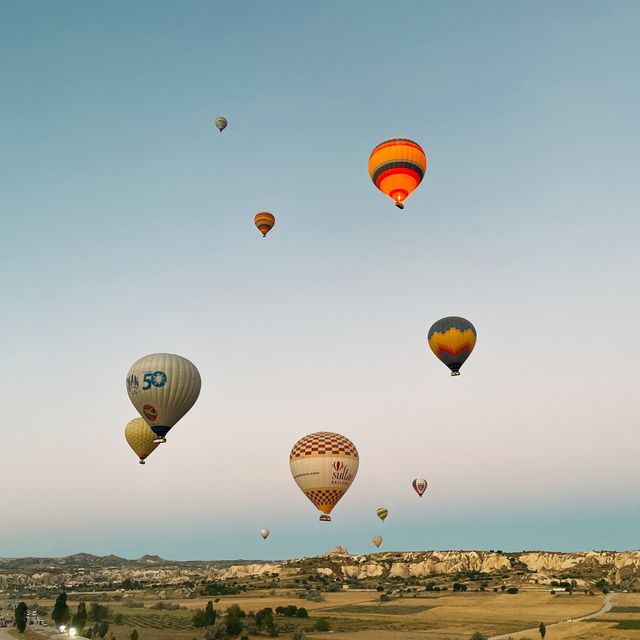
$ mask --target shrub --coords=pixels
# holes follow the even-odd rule
[[[317,631],[326,632],[331,630],[331,628],[330,621],[326,618],[319,618],[316,622],[313,628]]]

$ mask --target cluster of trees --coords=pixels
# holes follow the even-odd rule
[[[212,582],[206,582],[202,591],[203,595],[211,596],[230,595],[234,595],[247,590],[247,585],[238,585],[235,583],[230,583],[214,581]]]
[[[67,603],[67,593],[62,593],[56,599],[51,615],[52,619],[57,626],[70,624],[76,629],[78,637],[87,638],[104,638],[108,633],[110,626],[111,611],[109,607],[98,602],[91,602],[88,610],[85,602],[82,601],[78,604],[77,611],[72,615],[69,607]],[[89,622],[94,622],[93,626],[86,624]],[[122,620],[121,614],[118,618]]]
[[[298,607],[295,605],[289,605],[285,607],[283,606],[276,607],[275,612],[278,616],[290,617],[307,618],[309,614],[306,608],[302,607]]]
[[[222,614],[213,608],[213,601],[208,601],[206,609],[196,611],[193,621],[194,626],[206,629],[205,640],[225,640],[239,636],[241,640],[248,640],[250,635],[266,635],[270,637],[278,637],[283,630],[292,631],[292,637],[296,640],[304,640],[305,636],[304,629],[290,627],[280,628],[276,625],[276,616],[300,619],[306,619],[309,615],[305,608],[293,605],[277,607],[275,612],[270,606],[254,612],[247,613],[238,605],[229,606]],[[318,631],[331,631],[330,621],[324,617],[315,621],[314,629]]]

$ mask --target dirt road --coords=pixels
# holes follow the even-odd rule
[[[544,623],[547,629],[561,625],[566,625],[594,618],[608,612],[613,607],[613,598],[614,594],[610,593],[604,596],[602,607],[597,611],[587,615],[566,620],[559,621],[552,623]],[[513,631],[512,633],[492,637],[488,640],[507,640],[517,633],[538,633],[538,628],[536,628]]]

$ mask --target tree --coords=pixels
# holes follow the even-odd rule
[[[205,634],[205,640],[226,640],[228,637],[227,631],[227,627],[225,623],[222,619],[217,619],[213,626],[208,627]]]
[[[488,640],[488,637],[484,634],[478,631],[477,631],[471,636],[470,640]]]
[[[256,612],[255,617],[255,621],[257,626],[259,630],[266,629],[268,630],[270,626],[273,626],[274,622],[273,614],[273,610],[271,607],[267,607],[260,610]]]
[[[21,601],[16,607],[15,612],[15,622],[19,633],[24,633],[27,623],[27,613],[28,609],[25,602]]]
[[[546,634],[546,627],[544,623],[542,622],[540,622],[539,628],[539,632],[542,639],[544,639]]]
[[[111,613],[109,607],[96,602],[92,602],[90,606],[87,618],[89,620],[97,622],[101,622],[109,617]]]
[[[77,611],[74,615],[72,619],[72,625],[78,629],[83,629],[86,623],[87,619],[87,613],[85,601],[81,601],[78,605]]]
[[[326,618],[320,618],[316,621],[315,626],[315,630],[318,631],[323,631],[323,632],[331,630],[331,626],[329,620]]]
[[[104,638],[106,635],[109,629],[109,624],[108,622],[103,620],[98,625],[97,632],[100,637],[100,638]]]
[[[236,636],[240,634],[242,630],[242,620],[246,615],[244,611],[237,605],[232,605],[226,609],[225,618],[226,626],[226,630],[229,635]]]
[[[137,631],[138,630],[134,628],[130,635],[130,640],[139,640],[139,635]]]
[[[208,627],[214,625],[216,618],[216,611],[214,610],[212,601],[208,601],[204,613],[204,619],[203,617],[204,626]]]
[[[306,636],[304,628],[301,627],[297,627],[293,632],[291,636],[292,640],[306,640]]]
[[[192,619],[192,623],[195,628],[201,628],[205,627],[205,613],[203,609],[196,609]]]
[[[70,611],[67,602],[67,593],[61,593],[56,599],[51,616],[56,625],[67,624],[70,618]]]

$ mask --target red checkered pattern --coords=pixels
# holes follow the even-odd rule
[[[320,510],[324,507],[328,506],[332,508],[341,498],[344,494],[346,490],[334,489],[319,489],[315,490],[309,490],[305,491],[305,495],[311,500],[316,507]]]
[[[349,457],[358,458],[358,453],[354,444],[348,439],[340,434],[329,432],[318,432],[306,436],[300,439],[294,446],[290,454],[290,460],[301,458],[307,456],[326,456],[343,455]]]

